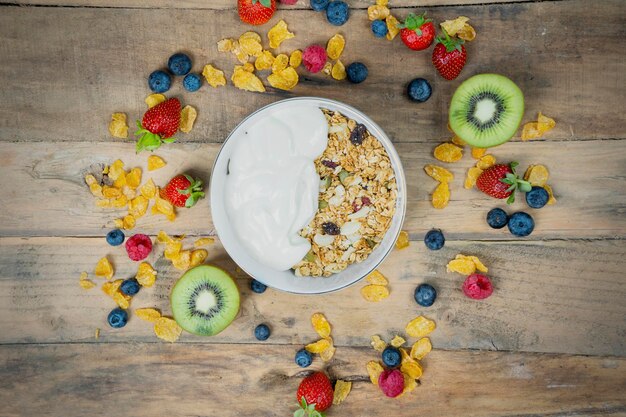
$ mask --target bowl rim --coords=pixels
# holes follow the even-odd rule
[[[301,96],[276,101],[261,107],[252,112],[242,119],[230,132],[221,144],[212,164],[209,185],[209,197],[208,202],[214,229],[227,254],[240,269],[252,278],[272,288],[288,293],[302,295],[313,295],[326,294],[342,290],[357,283],[374,271],[389,255],[393,250],[402,228],[405,219],[407,200],[406,180],[403,165],[392,141],[381,127],[363,112],[352,106],[336,100],[312,96]],[[321,291],[308,292],[294,291],[274,286],[260,280],[255,275],[238,263],[219,236],[219,230],[213,214],[213,185],[215,169],[227,143],[239,129],[243,125],[250,119],[259,113],[275,106],[289,102],[301,102],[311,102],[322,107],[324,103],[347,110],[357,115],[375,129],[378,133],[382,134],[382,139],[379,134],[375,136],[383,145],[390,159],[395,176],[403,187],[403,198],[396,197],[396,211],[393,216],[400,216],[398,221],[400,226],[393,238],[393,242],[382,255],[379,261],[372,265],[368,272],[340,286]],[[316,277],[316,279],[326,279],[323,277]],[[294,274],[295,279],[299,277]],[[389,233],[389,228],[385,234]]]

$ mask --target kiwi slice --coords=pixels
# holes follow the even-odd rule
[[[197,335],[210,336],[217,334],[223,330],[233,321],[239,310],[240,300],[239,290],[231,277],[223,270],[214,266],[202,265],[189,270],[179,279],[172,290],[171,297],[172,312],[175,320],[184,330]]]
[[[524,111],[524,100],[523,93],[515,83],[505,76],[494,74],[479,74],[468,79],[459,86],[452,97],[449,113],[449,121],[452,131],[463,140],[472,146],[482,148],[497,146],[509,140],[516,132],[522,119]]]

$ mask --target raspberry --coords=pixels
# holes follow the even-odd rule
[[[400,370],[396,369],[391,370],[386,370],[381,373],[379,377],[378,384],[381,389],[385,395],[392,398],[396,397],[402,393],[404,388],[404,378]]]
[[[308,71],[312,73],[316,73],[322,70],[327,60],[327,54],[325,48],[319,45],[312,45],[303,50],[303,63]]]
[[[480,274],[473,274],[468,276],[464,282],[462,288],[465,295],[470,298],[475,299],[484,299],[490,296],[493,292],[493,287],[488,277],[484,275]]]
[[[148,235],[140,234],[136,234],[127,240],[126,244],[126,248],[129,258],[134,261],[139,261],[145,259],[150,253],[152,249],[152,244],[151,240]]]

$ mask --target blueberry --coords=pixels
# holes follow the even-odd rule
[[[185,54],[181,53],[176,53],[169,58],[168,63],[168,67],[171,72],[175,75],[181,76],[187,74],[191,70],[192,64],[190,57]]]
[[[417,304],[424,307],[428,307],[432,306],[436,299],[437,293],[434,287],[428,284],[421,284],[415,289],[414,296],[415,300]]]
[[[527,236],[531,234],[534,228],[534,221],[532,217],[528,214],[524,212],[517,212],[510,216],[508,224],[509,231],[514,235],[519,237],[523,237]]]
[[[381,20],[374,20],[371,25],[371,29],[374,35],[381,38],[386,36],[388,32],[388,30],[387,26],[385,22]]]
[[[192,92],[199,90],[202,84],[202,80],[200,76],[196,74],[192,73],[190,73],[185,76],[183,80],[183,86],[187,91]]]
[[[304,349],[300,349],[302,350],[297,351],[295,357],[295,361],[297,365],[303,368],[305,368],[311,365],[312,361],[312,355],[307,351]]]
[[[311,8],[315,11],[319,12],[327,9],[330,0],[311,0],[310,3]]]
[[[504,210],[500,208],[495,208],[491,210],[487,213],[486,220],[489,226],[495,229],[500,229],[507,225],[509,218],[508,214]]]
[[[124,242],[125,236],[122,230],[118,229],[114,229],[107,233],[106,238],[107,243],[111,245],[112,246],[118,246],[122,244]]]
[[[262,293],[266,291],[267,287],[266,285],[254,279],[252,279],[250,283],[250,287],[253,292],[261,294]]]
[[[119,328],[124,327],[127,323],[128,319],[128,315],[126,311],[120,308],[114,308],[109,314],[107,320],[110,326],[114,328]]]
[[[123,281],[120,287],[120,291],[124,294],[131,296],[133,296],[139,292],[140,288],[138,281],[134,278],[133,278]]]
[[[432,91],[431,87],[427,80],[420,78],[416,78],[409,83],[407,90],[408,95],[411,100],[417,102],[425,102],[430,98]]]
[[[326,222],[322,224],[322,229],[326,235],[339,235],[340,233],[340,229],[335,223],[331,222]]]
[[[358,62],[351,63],[346,69],[347,75],[348,80],[353,83],[357,84],[363,82],[367,78],[368,74],[368,70],[366,66],[362,63]]]
[[[537,209],[544,207],[547,203],[549,199],[549,195],[547,191],[543,188],[538,186],[533,186],[531,191],[527,192],[525,197],[527,203],[529,207]]]
[[[169,90],[171,85],[171,80],[170,75],[165,72],[161,70],[158,70],[151,73],[148,80],[149,87],[153,92],[158,93],[163,93]]]
[[[257,340],[263,341],[268,339],[270,335],[270,331],[269,327],[265,324],[260,324],[255,328],[254,333],[255,336]]]
[[[382,353],[382,360],[385,366],[391,368],[395,368],[400,365],[401,361],[401,354],[398,348],[391,346],[387,346]]]
[[[441,230],[437,229],[432,229],[425,235],[424,242],[428,249],[433,250],[439,250],[444,246],[445,242],[445,238]]]
[[[349,8],[348,4],[343,1],[339,0],[335,0],[328,3],[326,10],[326,16],[329,23],[336,26],[340,26],[346,23],[349,17]]]

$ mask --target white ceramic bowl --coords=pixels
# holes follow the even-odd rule
[[[321,294],[342,289],[360,280],[374,270],[393,249],[404,220],[406,205],[406,182],[400,159],[390,140],[380,127],[364,114],[352,107],[334,100],[311,97],[300,97],[280,101],[261,108],[245,118],[225,140],[215,160],[210,181],[210,206],[215,229],[226,251],[238,266],[253,278],[273,288],[288,292],[304,294]],[[231,138],[257,120],[264,117],[268,111],[290,106],[295,102],[315,105],[321,108],[338,111],[347,117],[365,125],[370,133],[380,141],[388,153],[396,177],[398,194],[396,210],[390,226],[381,243],[363,262],[352,264],[343,271],[328,277],[296,277],[293,270],[277,271],[262,264],[251,257],[234,232],[225,208],[225,187],[228,163],[236,143]]]

